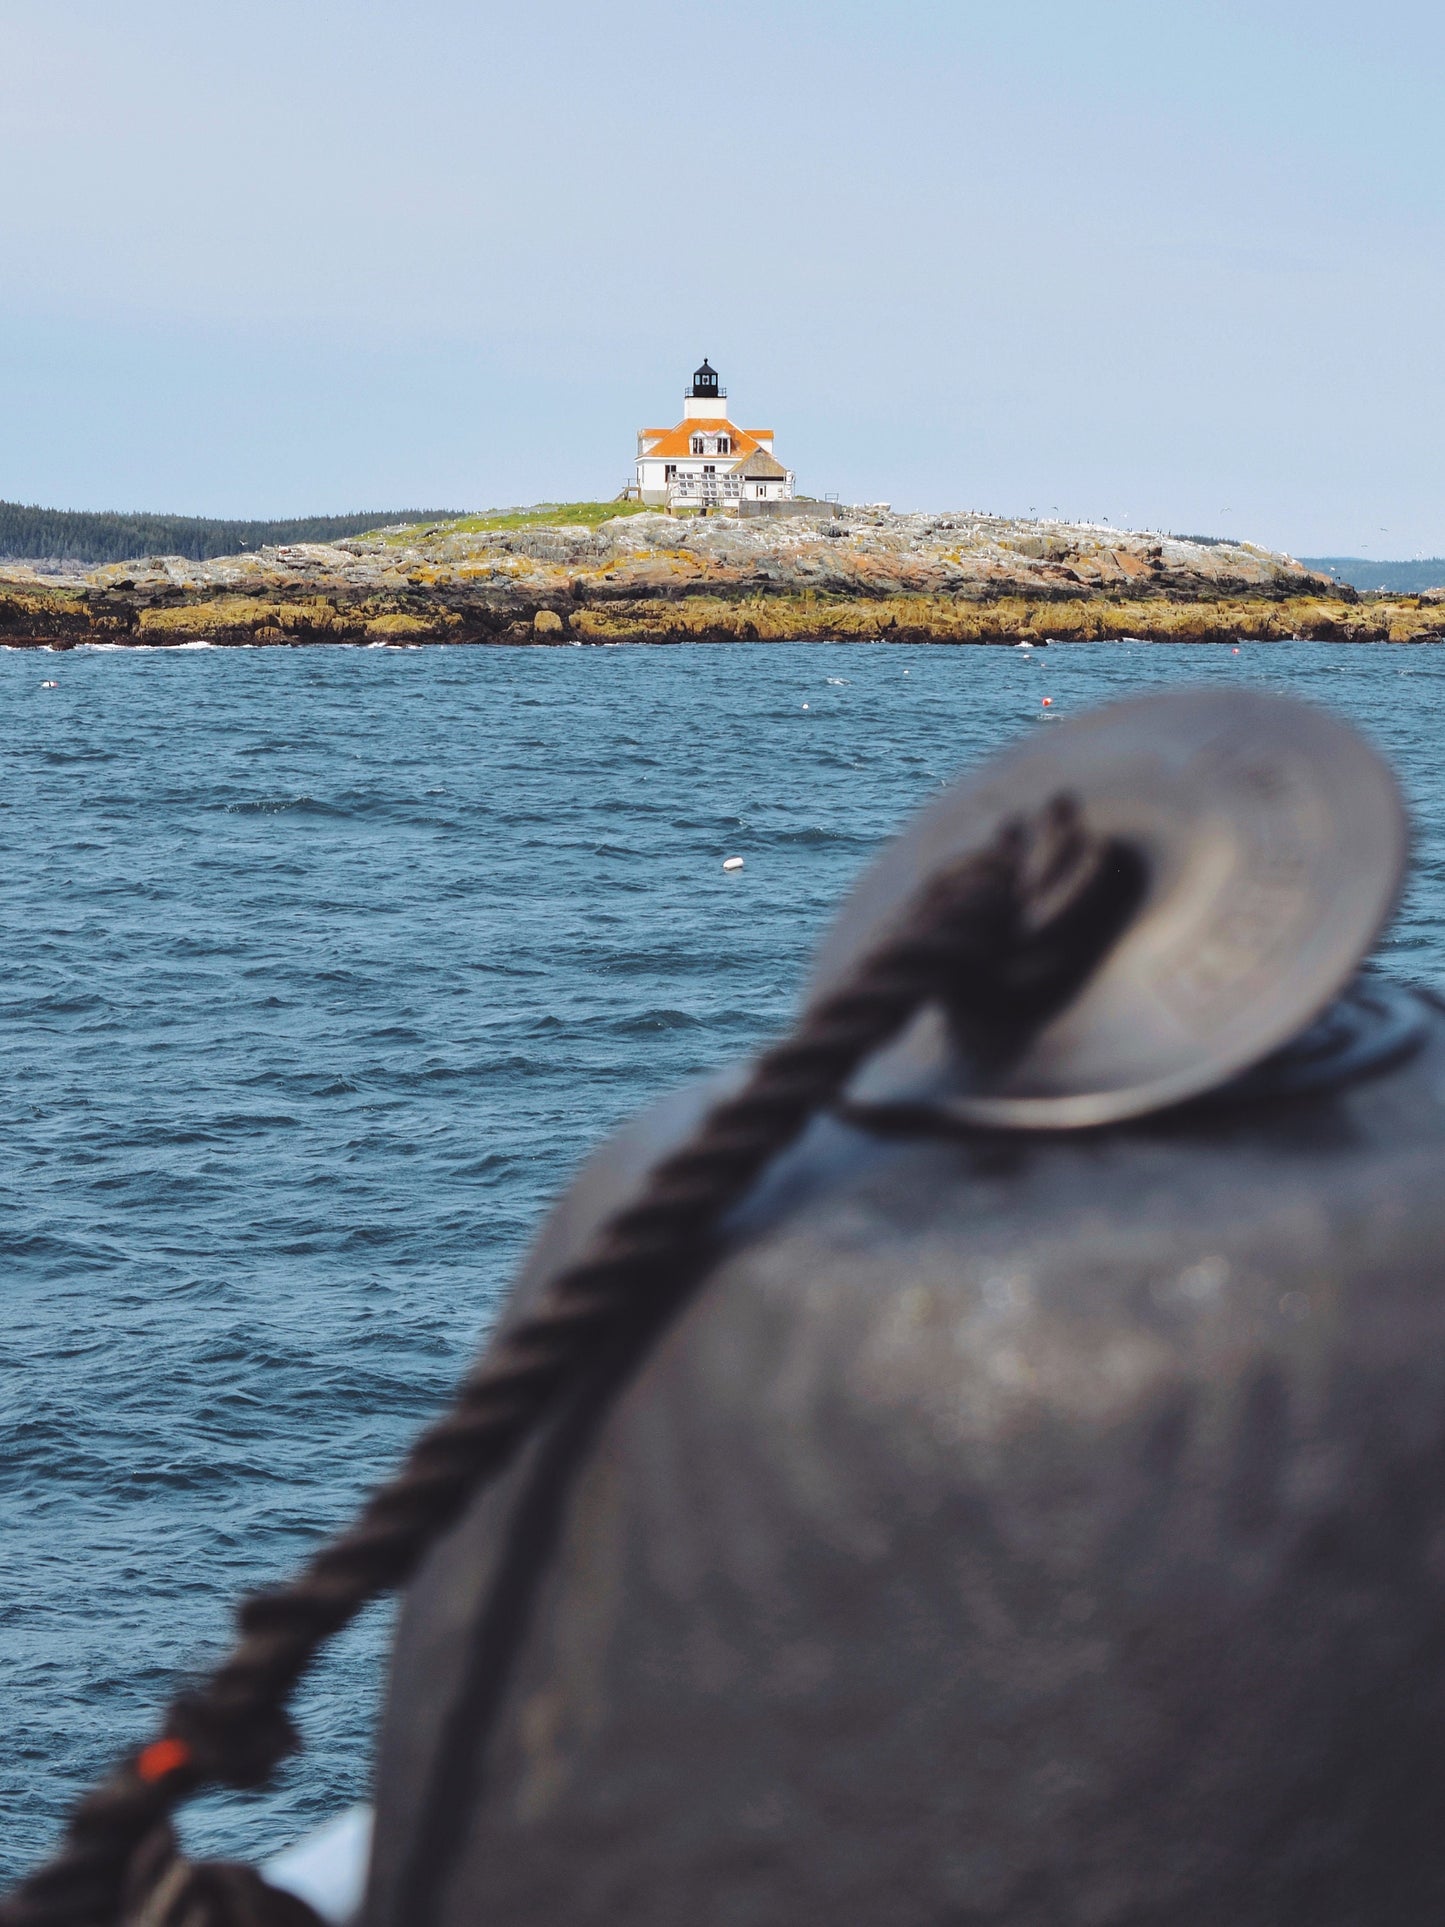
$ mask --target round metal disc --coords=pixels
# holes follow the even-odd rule
[[[1083,1127],[1139,1115],[1211,1090],[1262,1059],[1306,1028],[1352,978],[1395,906],[1405,863],[1408,824],[1392,771],[1359,734],[1332,714],[1296,699],[1234,690],[1200,690],[1140,696],[1043,729],[958,782],[916,820],[865,876],[843,907],[819,954],[811,990],[831,989],[877,944],[932,871],[992,839],[1005,818],[1033,811],[1060,791],[1076,797],[1092,830],[1127,842],[1143,856],[1149,874],[1142,903],[1130,925],[1070,1006],[1036,1035],[1020,1058],[988,1077],[960,1060],[940,1010],[924,1011],[899,1041],[866,1065],[848,1094],[857,1103],[925,1104],[969,1123],[1030,1129]]]

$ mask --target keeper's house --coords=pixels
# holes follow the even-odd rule
[[[684,395],[684,419],[671,429],[649,428],[638,431],[636,488],[641,500],[654,506],[737,509],[742,503],[792,500],[795,476],[774,458],[772,429],[740,429],[726,415],[726,390],[719,387],[719,378],[706,359],[694,375],[690,392]]]

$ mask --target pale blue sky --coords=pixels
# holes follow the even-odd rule
[[[911,506],[981,506],[1242,534],[1299,552],[1444,552],[1445,9],[1399,0],[1098,0],[1093,4],[824,0],[635,0],[625,6],[350,0],[0,0],[0,496],[57,505],[268,514],[611,495],[628,476],[636,426],[675,420],[684,379],[704,351],[721,371],[743,423],[770,423],[803,489]]]

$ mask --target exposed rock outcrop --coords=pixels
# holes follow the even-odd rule
[[[895,515],[867,509],[780,520],[684,519],[655,514],[620,515],[597,526],[439,527],[271,549],[206,562],[160,557],[66,576],[0,565],[0,643],[61,644],[101,640],[138,643],[525,642],[854,639],[1001,642],[1143,637],[1161,641],[1300,636],[1409,640],[1445,636],[1445,607],[1425,596],[1365,600],[1285,556],[1250,545],[969,515]]]

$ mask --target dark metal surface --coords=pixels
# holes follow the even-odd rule
[[[560,1502],[564,1524],[495,1723],[470,1716],[466,1684],[535,1500],[544,1445],[436,1551],[403,1607],[380,1758],[370,1927],[837,1927],[1220,1927],[1433,1927],[1445,1900],[1445,1289],[1445,1019],[1422,1008],[1428,1043],[1392,1069],[1293,1103],[1190,1112],[1083,1136],[889,1140],[821,1122],[742,1215],[710,1280],[609,1409]],[[550,1224],[520,1291],[526,1297],[697,1112],[697,1092],[628,1128]],[[436,1909],[418,1915],[407,1883],[420,1843],[434,1858]],[[450,1808],[450,1831],[427,1834],[438,1805]]]
[[[1051,729],[964,778],[919,818],[864,877],[820,950],[814,988],[838,982],[925,880],[948,859],[987,841],[1003,819],[1060,790],[1078,797],[1092,830],[1127,842],[1144,855],[1149,873],[1146,899],[1132,926],[1080,997],[1015,1060],[992,1070],[968,1064],[955,1047],[942,1012],[925,1012],[894,1048],[875,1059],[850,1093],[860,1103],[927,1103],[969,1123],[1040,1130],[1094,1125],[1156,1110],[1220,1085],[1289,1041],[1324,1010],[1354,975],[1395,905],[1405,858],[1408,829],[1389,767],[1351,727],[1323,710],[1291,698],[1228,690],[1175,692],[1132,699]]]
[[[1400,1061],[1420,1046],[1427,1032],[1426,1010],[1420,999],[1402,986],[1366,973],[1299,1037],[1204,1100],[1225,1103],[1251,1103],[1293,1098],[1330,1089],[1353,1079],[1374,1075]]]

